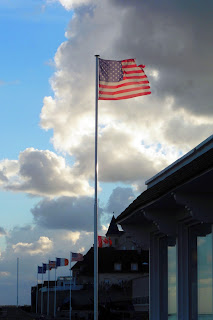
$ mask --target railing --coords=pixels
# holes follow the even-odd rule
[[[56,289],[58,291],[65,291],[70,289],[70,285],[65,285],[67,286],[57,286]],[[71,285],[71,287],[73,291],[77,291],[83,289],[83,285]],[[48,291],[48,288],[46,287],[42,287],[44,288],[40,288],[39,291],[46,292]],[[55,291],[55,287],[49,287],[49,291]]]

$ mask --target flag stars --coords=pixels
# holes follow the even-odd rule
[[[104,60],[100,59],[99,62],[99,73],[100,81],[113,82],[117,82],[123,80],[123,76],[122,63],[119,61]]]

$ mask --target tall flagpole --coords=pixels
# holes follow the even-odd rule
[[[98,169],[98,101],[99,79],[99,55],[95,55],[96,59],[96,85],[95,106],[95,191],[94,212],[94,320],[98,320],[98,236],[97,232],[98,228],[98,208],[97,191]]]
[[[38,312],[38,265],[37,267],[37,284],[36,297],[36,315]]]
[[[18,289],[19,285],[19,258],[17,258],[17,309],[18,307],[19,302],[18,299],[18,291],[19,287]]]
[[[57,260],[56,258],[55,267],[55,289],[54,304],[54,319],[56,316],[56,266]]]
[[[70,312],[69,319],[71,320],[71,314],[72,310],[71,303],[71,282],[72,284],[71,279],[71,268],[72,256],[72,252],[70,252]]]
[[[49,285],[50,277],[50,273],[49,262],[48,265],[48,295],[47,299],[48,297],[47,302],[47,315],[49,315]]]
[[[41,295],[41,314],[43,314],[43,271],[44,273],[43,266],[43,262],[42,265],[42,282]]]

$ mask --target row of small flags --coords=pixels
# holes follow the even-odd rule
[[[61,266],[65,266],[69,265],[69,260],[65,258],[56,258],[56,260],[49,260],[49,264],[43,263],[42,266],[38,266],[38,273],[41,274],[45,274],[47,270],[56,269],[56,268]],[[82,261],[83,261],[83,255],[80,253],[76,253],[72,252],[71,255],[71,262]]]
[[[69,265],[69,260],[65,258],[56,258],[56,260],[49,260],[49,263],[47,264],[43,263],[42,266],[38,266],[38,273],[41,274],[45,274],[47,270],[49,270],[54,269],[61,266],[65,266]],[[112,242],[110,238],[111,237],[98,236],[98,246],[99,248],[108,247],[112,246]],[[77,253],[71,252],[71,262],[82,261],[83,261],[83,256],[81,253]]]

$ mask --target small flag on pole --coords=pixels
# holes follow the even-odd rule
[[[111,237],[98,236],[98,247],[101,248],[108,247],[112,246],[112,242],[110,238]]]
[[[67,266],[69,264],[69,260],[65,258],[56,258],[56,267],[63,266]]]
[[[46,269],[45,271],[42,266],[38,266],[38,274],[42,274],[46,273]]]
[[[71,256],[72,256],[71,262],[78,261],[83,261],[83,255],[80,253],[73,253],[73,251]]]
[[[43,265],[43,273],[46,273],[47,268],[47,264],[45,263],[41,264]]]
[[[141,65],[137,66],[135,59],[128,59],[120,61],[99,59],[99,100],[116,100],[127,99],[139,96],[151,94],[149,82],[145,73],[144,72],[145,65]]]
[[[57,268],[56,263],[56,261],[50,261],[49,259],[49,262],[48,267],[50,271],[52,269],[55,268],[53,269]]]

